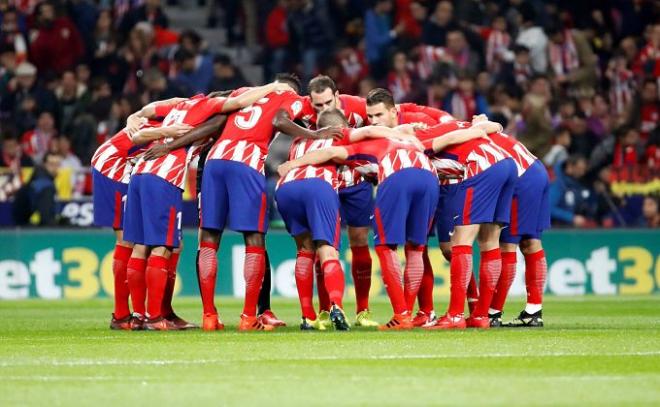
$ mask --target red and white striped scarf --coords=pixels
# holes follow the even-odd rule
[[[489,71],[494,72],[498,71],[501,65],[502,58],[502,54],[509,48],[511,40],[508,33],[494,30],[489,35],[486,46],[486,60]]]
[[[388,76],[388,88],[392,94],[395,102],[399,103],[405,100],[406,96],[409,94],[412,89],[412,80],[409,74],[406,73],[402,75],[399,75],[393,72]]]
[[[451,110],[451,114],[458,120],[469,121],[476,113],[476,100],[474,95],[465,95],[459,92],[455,92],[452,96],[450,102]]]
[[[613,110],[617,114],[621,114],[625,112],[632,99],[633,93],[635,76],[632,71],[625,69],[615,71],[613,77],[611,78],[610,95],[610,100]]]
[[[557,75],[565,75],[578,67],[579,63],[578,55],[571,30],[565,30],[563,33],[564,40],[562,44],[558,45],[552,42],[549,45],[549,59],[554,72]]]
[[[417,74],[421,80],[425,80],[431,75],[435,66],[446,54],[445,48],[439,47],[429,46],[425,45],[419,47],[419,59],[416,65]]]

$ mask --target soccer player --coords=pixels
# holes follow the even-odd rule
[[[366,99],[367,118],[371,124],[393,128],[405,124],[414,124],[425,127],[430,127],[453,118],[447,113],[436,109],[425,107],[410,103],[396,105],[392,95],[387,89],[377,88],[370,91]],[[428,254],[428,248],[423,252],[424,270],[422,283],[418,293],[419,303],[419,310],[413,319],[413,325],[417,327],[433,323],[436,319],[433,302],[433,293],[434,279],[432,266]],[[415,298],[410,296],[409,287],[404,287],[408,309],[411,313],[414,306]]]
[[[501,132],[503,128],[497,123],[489,122],[483,114],[474,118],[472,122],[478,125],[487,132],[492,141],[511,155],[517,166],[519,176],[514,188],[511,210],[511,221],[508,228],[504,228],[501,233],[502,271],[488,312],[491,327],[502,326],[502,312],[508,292],[514,279],[516,271],[516,250],[519,245],[525,260],[525,280],[527,292],[527,303],[524,309],[508,326],[543,327],[542,310],[542,301],[547,271],[547,262],[541,240],[542,232],[550,227],[549,182],[548,174],[542,162],[537,158],[520,142]]]
[[[463,173],[464,177],[451,200],[452,215],[454,220],[450,269],[451,278],[450,287],[451,294],[448,312],[428,329],[450,329],[470,327],[481,328],[488,328],[490,324],[487,314],[488,306],[486,306],[486,315],[482,315],[483,308],[478,302],[474,314],[466,321],[464,317],[464,305],[466,298],[466,289],[472,273],[472,246],[476,238],[480,249],[480,304],[490,304],[501,269],[501,262],[499,240],[501,225],[508,224],[513,187],[517,178],[517,172],[515,164],[508,154],[485,138],[486,132],[466,122],[449,122],[424,130],[417,130],[416,135],[433,154],[439,151],[437,143],[449,134],[466,131],[481,132],[484,137],[448,148],[435,155],[449,174]]]
[[[369,294],[371,283],[372,261],[369,245],[369,232],[374,209],[373,188],[371,182],[366,182],[361,174],[347,166],[341,166],[338,173],[338,182],[341,218],[347,225],[347,232],[352,255],[351,270],[356,296],[356,316],[355,325],[363,327],[375,327],[379,324],[373,320],[369,307]],[[328,76],[321,75],[312,79],[308,85],[309,97],[303,98],[302,120],[310,128],[316,128],[319,113],[331,109],[339,109],[347,119],[348,126],[354,128],[363,126],[367,120],[365,99],[358,97],[339,93],[335,82]],[[319,321],[329,325],[329,311],[330,307],[327,290],[324,288],[321,268],[317,266],[317,285],[320,303]]]
[[[315,254],[319,259],[322,266],[324,284],[331,302],[330,319],[337,330],[348,330],[349,326],[346,320],[342,304],[344,288],[344,275],[338,257],[340,228],[337,170],[335,163],[302,166],[289,171],[287,164],[279,167],[281,177],[278,183],[276,195],[278,206],[290,234],[295,238],[298,249],[295,272],[295,277],[303,314],[300,326],[302,330],[314,329],[325,330],[325,326],[317,320],[313,304],[313,271]],[[395,133],[372,126],[353,130],[339,142],[332,139],[318,140],[296,139],[291,146],[289,160],[302,158],[306,153],[338,145],[354,143],[367,138],[378,138],[390,136]],[[345,121],[344,127],[349,124]]]
[[[146,318],[142,327],[151,330],[167,330],[177,328],[161,316],[161,305],[167,283],[167,267],[173,248],[177,248],[180,242],[181,200],[189,162],[199,151],[200,145],[195,145],[188,148],[181,148],[172,151],[167,155],[151,161],[142,159],[136,164],[129,186],[125,224],[125,239],[135,244],[128,267],[128,282],[134,308],[143,304],[146,292]],[[274,83],[242,93],[238,96],[228,98],[199,95],[179,103],[167,113],[163,125],[182,124],[198,126],[214,115],[246,107],[277,87]],[[157,106],[152,115],[161,115]]]
[[[94,222],[96,226],[113,228],[116,238],[113,257],[114,293],[114,310],[110,324],[110,329],[131,330],[131,315],[129,307],[129,293],[126,272],[133,245],[123,239],[123,222],[124,202],[127,192],[132,163],[136,156],[144,151],[148,141],[164,137],[175,137],[188,130],[186,126],[178,125],[160,128],[160,122],[156,121],[145,123],[138,111],[128,118],[126,127],[102,144],[96,151],[91,159],[93,187]],[[169,303],[169,309],[164,315],[175,323],[183,327],[189,327],[189,323],[176,316]],[[173,106],[182,99],[171,99],[152,104],[148,109],[152,108],[158,103],[164,108]],[[157,131],[143,132],[141,139],[133,137],[139,129],[158,128]]]
[[[244,306],[238,329],[242,331],[257,330],[272,330],[273,326],[261,322],[256,315],[256,307],[265,272],[265,235],[267,228],[267,207],[264,170],[264,160],[275,129],[287,134],[301,133],[311,138],[317,135],[294,124],[291,119],[297,118],[301,112],[302,104],[296,92],[301,88],[298,79],[291,75],[278,75],[277,81],[291,86],[296,91],[272,92],[252,105],[229,116],[225,128],[209,153],[202,182],[201,209],[202,231],[199,262],[201,290],[205,316],[217,314],[214,303],[214,290],[217,273],[217,253],[222,231],[227,228],[243,233],[246,246],[244,269],[246,290]]]
[[[400,330],[413,328],[411,316],[407,306],[401,280],[400,264],[396,252],[396,247],[401,244],[406,244],[406,265],[404,277],[411,288],[411,295],[416,296],[423,274],[423,263],[422,256],[428,237],[428,229],[434,213],[437,200],[437,178],[428,159],[421,150],[416,139],[395,140],[404,136],[391,129],[394,134],[395,139],[389,138],[367,140],[344,146],[336,146],[309,152],[302,157],[283,164],[285,168],[281,173],[286,173],[293,169],[307,165],[321,164],[331,161],[356,165],[370,163],[378,165],[377,176],[380,185],[377,192],[373,226],[376,236],[376,251],[380,260],[383,280],[395,314],[387,324],[379,326],[379,330]],[[344,126],[344,133],[350,136],[351,129],[345,129],[345,118],[338,110],[324,112],[321,118],[320,125]],[[467,133],[448,137],[435,143],[438,150],[454,143],[461,143],[476,136]]]

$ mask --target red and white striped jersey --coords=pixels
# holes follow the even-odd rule
[[[441,123],[444,123],[455,120],[451,114],[445,111],[438,109],[413,103],[402,103],[397,105],[397,109],[399,113],[399,124],[411,123],[412,119],[406,119],[406,116],[415,117],[413,114],[423,114],[433,120],[433,125]]]
[[[343,94],[339,94],[339,108],[348,120],[349,127],[356,128],[364,125],[368,122],[366,111],[366,101],[364,98]],[[338,167],[338,187],[341,189],[356,185],[363,181],[362,175],[356,170],[348,166],[344,165]],[[301,117],[305,126],[311,129],[316,129],[318,114],[312,105],[310,97],[308,96],[302,99],[303,105]]]
[[[492,142],[508,153],[513,159],[517,167],[519,176],[523,175],[524,173],[537,159],[521,142],[501,132],[488,134]]]
[[[394,140],[385,138],[368,139],[355,143],[343,146],[347,150],[348,154],[347,163],[352,166],[367,166],[370,164],[378,164],[378,181],[381,182],[389,176],[398,171],[408,168],[418,168],[434,172],[429,159],[422,151],[417,150],[413,144],[403,141]],[[344,129],[345,138],[349,138],[351,129]]]
[[[441,179],[445,178],[451,180],[464,180],[474,176],[486,170],[496,163],[510,157],[507,152],[488,140],[484,139],[475,139],[464,143],[451,146],[437,153],[432,152],[432,143],[434,139],[458,129],[471,127],[471,123],[456,121],[441,124],[427,129],[417,131],[416,135],[427,149],[427,153],[433,157],[433,164]],[[442,183],[456,183],[456,181],[446,181]]]
[[[337,172],[337,167],[333,162],[326,165],[312,165],[296,168],[290,171],[286,176],[279,179],[277,185],[278,188],[285,183],[293,181],[314,178],[322,179],[329,183],[334,189],[338,189]],[[290,149],[289,160],[297,159],[309,152],[333,146],[335,143],[334,139],[321,139],[317,140],[307,139],[303,139],[297,138],[293,143]]]
[[[201,149],[200,144],[177,149],[158,159],[147,161],[140,159],[136,165],[133,174],[152,174],[160,177],[181,189],[184,189],[188,165]],[[167,115],[163,121],[163,125],[186,124],[193,126],[198,126],[214,115],[222,112],[222,108],[227,98],[209,98],[203,95],[199,95],[177,104]],[[170,140],[166,139],[153,142],[160,144]]]
[[[269,146],[274,136],[275,130],[272,123],[277,113],[282,109],[286,111],[292,120],[299,118],[302,108],[302,103],[299,96],[295,92],[287,91],[285,92],[272,92],[252,105],[231,114],[228,118],[224,129],[221,135],[209,152],[206,160],[217,159],[229,160],[241,162],[264,174],[264,164]]]
[[[106,141],[96,150],[91,160],[92,167],[105,176],[117,182],[128,183],[133,166],[133,160],[140,154],[146,150],[148,144],[134,145],[131,136],[123,129]],[[145,125],[140,128],[156,127],[162,124],[156,121],[150,121]]]

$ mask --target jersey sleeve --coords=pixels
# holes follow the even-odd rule
[[[346,110],[361,117],[362,119],[362,125],[366,125],[367,121],[368,121],[367,117],[366,108],[366,100],[361,97],[349,95],[343,95],[346,99]]]
[[[434,126],[438,124],[437,120],[435,120],[431,117],[426,114],[418,112],[407,112],[402,114],[403,124],[421,123],[426,125],[426,126],[430,127]]]
[[[174,109],[175,105],[170,103],[166,103],[162,102],[163,103],[156,103],[155,108],[155,115],[158,117],[163,117],[167,116],[170,112],[170,111]]]
[[[222,110],[227,100],[227,98],[223,97],[214,97],[209,100],[209,107],[211,112],[214,113],[222,113]]]
[[[281,106],[289,115],[292,120],[296,120],[302,118],[303,106],[303,99],[296,95],[288,95],[284,101]]]

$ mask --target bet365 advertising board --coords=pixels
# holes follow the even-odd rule
[[[112,263],[113,233],[105,230],[12,230],[0,230],[0,300],[33,298],[52,299],[86,299],[111,296],[113,292]],[[554,295],[635,295],[660,293],[660,230],[590,230],[586,231],[554,230],[545,234],[544,240],[549,266],[546,293]],[[294,271],[296,250],[293,241],[285,232],[273,231],[267,236],[267,246],[272,264],[273,295],[296,298]],[[218,295],[242,296],[244,291],[243,273],[244,245],[241,235],[229,233],[223,236],[220,253],[217,291]],[[198,296],[198,288],[194,264],[197,244],[195,230],[185,230],[184,235],[184,248],[180,262],[176,291],[177,295]],[[449,268],[433,239],[430,252],[435,274],[436,296],[447,296],[449,292]],[[374,262],[371,294],[375,296],[385,294],[376,254],[372,251]],[[352,280],[350,276],[350,253],[344,236],[341,258],[347,277],[347,295],[353,296]],[[511,291],[511,295],[524,295],[524,259],[519,255],[518,273]]]

